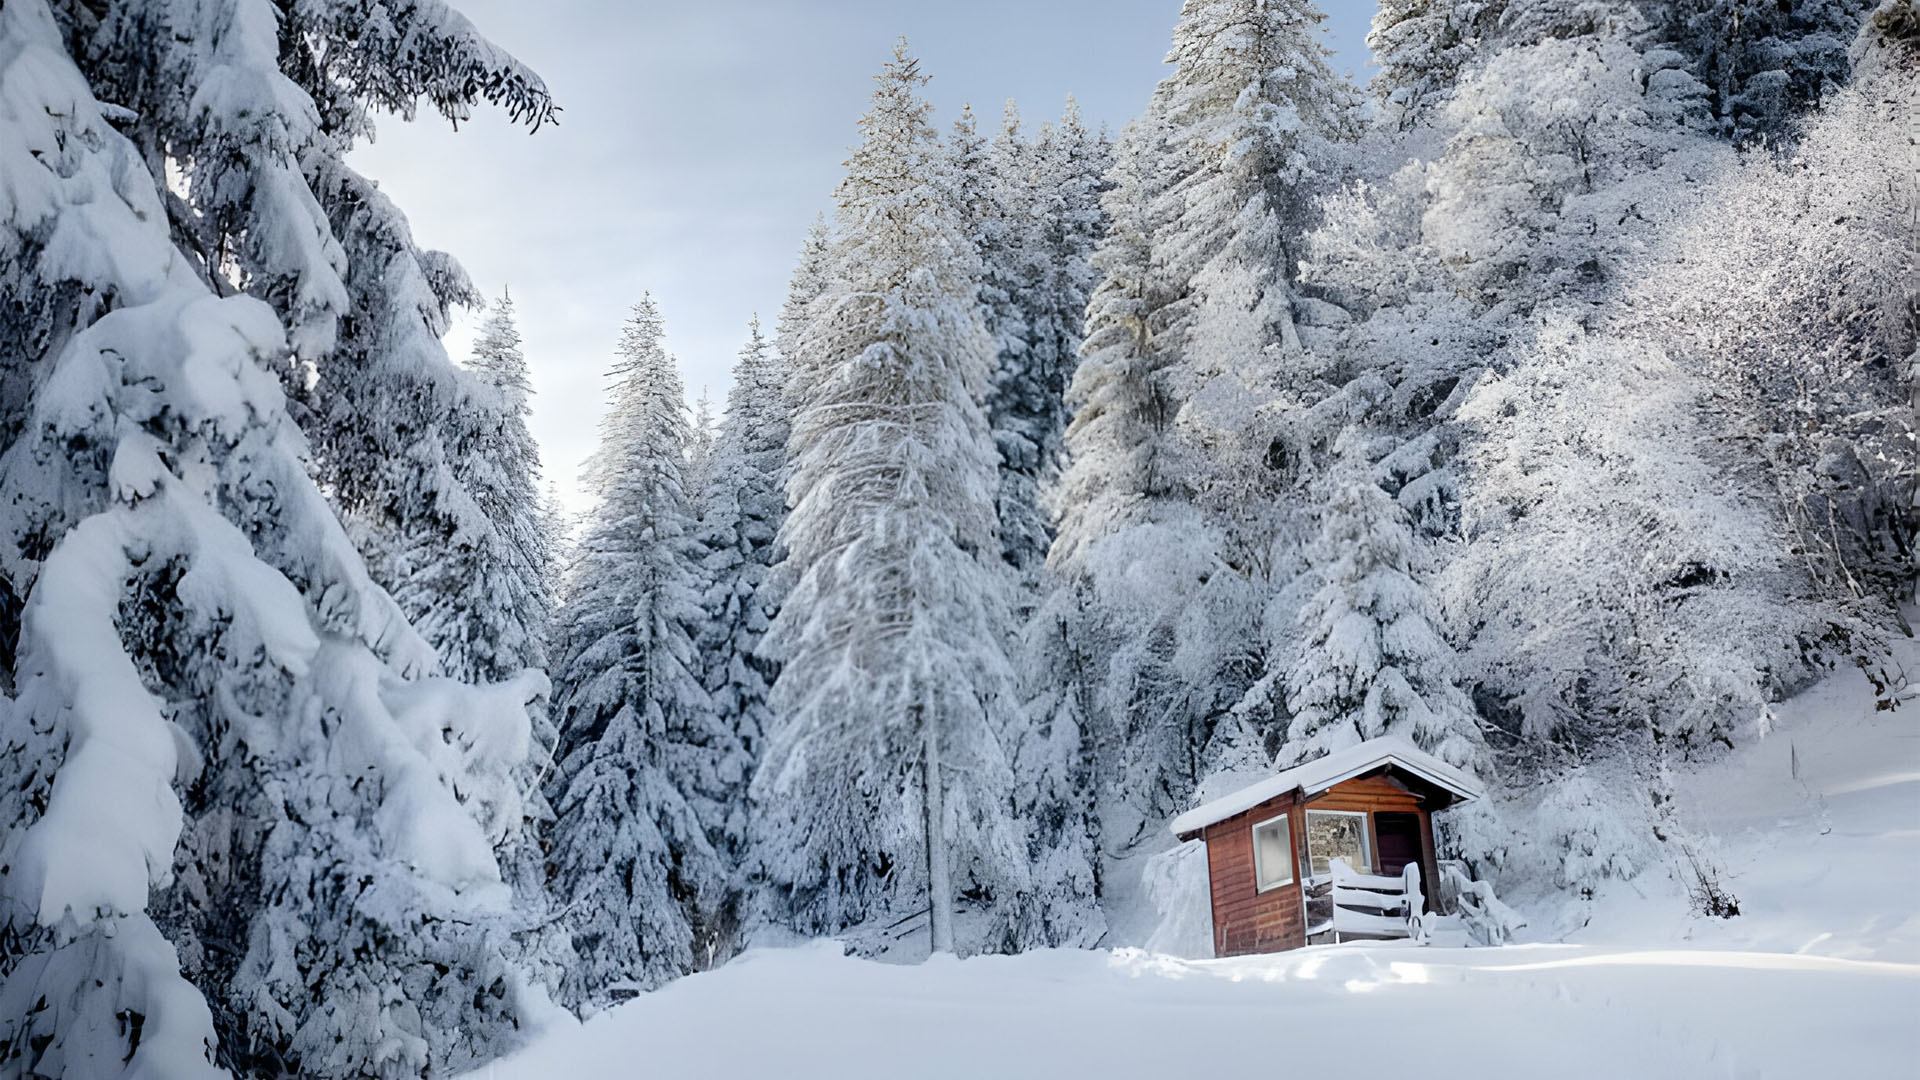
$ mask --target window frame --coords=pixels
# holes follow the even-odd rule
[[[1306,822],[1308,826],[1308,868],[1312,877],[1319,878],[1322,872],[1314,870],[1312,864],[1317,855],[1312,849],[1311,832],[1313,815],[1323,815],[1356,818],[1360,819],[1360,838],[1365,865],[1352,867],[1355,872],[1370,875],[1376,873],[1374,869],[1376,855],[1371,835],[1371,814],[1366,811],[1323,809],[1306,809]],[[1325,873],[1331,873],[1331,866]]]
[[[1298,855],[1291,836],[1290,810],[1252,824],[1250,831],[1250,841],[1253,848],[1256,894],[1263,894],[1273,890],[1295,884],[1298,878],[1296,865]],[[1264,870],[1259,835],[1261,830],[1280,822],[1284,833],[1288,852],[1285,870],[1285,879],[1263,884]]]

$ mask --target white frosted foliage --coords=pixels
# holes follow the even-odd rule
[[[426,678],[434,654],[370,576],[319,487],[281,378],[334,345],[327,323],[343,264],[296,161],[296,150],[332,148],[304,91],[278,73],[276,20],[258,5],[114,6],[88,27],[100,49],[73,53],[43,3],[27,0],[0,10],[0,250],[21,331],[3,350],[21,432],[0,455],[0,573],[23,604],[0,734],[0,918],[8,928],[0,1006],[0,1075],[208,1077],[218,1061],[250,1071],[266,1058],[317,1077],[458,1068],[505,1046],[518,1022],[520,975],[500,959],[512,906],[492,852],[520,817],[519,789],[508,779],[527,754],[528,708],[546,693],[537,675],[486,688]],[[119,64],[138,59],[197,88],[191,118],[172,111],[181,100],[103,107],[93,84],[127,92]],[[105,114],[140,138],[224,148],[179,190],[164,184]],[[253,297],[201,276],[198,227],[233,230]],[[243,215],[209,172],[246,171],[258,186]],[[138,8],[160,21],[132,35]]]
[[[803,929],[834,931],[883,914],[908,915],[927,901],[930,844],[948,849],[955,892],[978,894],[989,915],[988,939],[969,946],[999,946],[1013,930],[1028,883],[1019,830],[1006,813],[1012,781],[1000,735],[1020,721],[1005,645],[1009,627],[994,505],[995,455],[981,407],[994,350],[975,306],[973,261],[952,213],[918,67],[902,45],[883,73],[838,197],[840,207],[826,290],[811,306],[790,390],[794,406],[783,581],[791,583],[764,647],[783,664],[771,701],[780,718],[755,781],[759,852],[785,921]],[[923,770],[936,739],[945,776],[943,817],[929,838]]]
[[[700,604],[705,579],[691,504],[681,485],[690,435],[681,379],[661,343],[665,324],[650,296],[637,305],[621,336],[611,405],[588,473],[599,502],[587,517],[569,573],[560,621],[563,644],[556,672],[559,763],[548,790],[556,811],[553,881],[580,961],[565,972],[560,990],[563,1001],[595,1007],[687,972],[712,956],[731,903],[732,869],[723,853],[742,830],[736,798],[750,766],[738,734],[717,711],[704,685],[695,640],[706,618]]]

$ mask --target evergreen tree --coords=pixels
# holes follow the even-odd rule
[[[1165,375],[1179,403],[1176,463],[1193,498],[1215,502],[1214,516],[1236,533],[1234,562],[1260,561],[1271,521],[1235,522],[1241,508],[1220,505],[1266,501],[1274,495],[1267,412],[1315,397],[1319,372],[1298,341],[1293,280],[1300,238],[1314,222],[1314,202],[1342,179],[1339,146],[1357,134],[1358,101],[1350,85],[1330,69],[1319,36],[1323,16],[1305,0],[1188,0],[1176,31],[1157,122],[1167,129],[1153,258],[1171,293],[1158,313],[1157,344],[1171,355]]]
[[[1452,764],[1471,769],[1485,764],[1485,743],[1472,705],[1460,688],[1452,645],[1447,643],[1437,600],[1414,575],[1414,538],[1407,515],[1377,483],[1363,428],[1342,437],[1342,459],[1329,474],[1318,535],[1308,554],[1316,589],[1300,614],[1304,640],[1285,677],[1291,718],[1280,760],[1289,766],[1384,735],[1400,735]]]
[[[429,677],[434,654],[367,570],[308,471],[307,448],[276,375],[324,357],[345,312],[342,255],[308,185],[341,152],[299,84],[282,75],[281,40],[257,10],[216,3],[99,5],[65,25],[39,0],[0,7],[0,170],[13,179],[0,228],[0,287],[11,302],[6,376],[25,420],[0,457],[5,513],[0,570],[21,606],[15,696],[0,713],[0,920],[0,1075],[212,1077],[221,1070],[326,1077],[461,1071],[511,1046],[529,1015],[509,933],[515,921],[496,855],[525,818],[513,777],[528,750],[527,706],[545,693],[537,674],[482,688]],[[433,60],[368,53],[361,71],[398,108],[428,89],[450,111],[499,95],[549,114],[539,82],[437,4],[422,4]],[[332,109],[360,110],[375,92],[366,84],[335,83]],[[290,19],[323,21],[339,12],[314,4]],[[162,151],[185,175],[160,175]],[[312,46],[339,28],[316,24]]]
[[[1876,0],[1795,0],[1789,4],[1756,0],[1679,0],[1673,6],[1669,35],[1674,45],[1686,54],[1710,91],[1715,114],[1737,136],[1771,134],[1845,82],[1850,74],[1849,49]]]
[[[773,718],[766,700],[779,669],[759,648],[779,604],[768,574],[778,554],[776,539],[785,517],[785,452],[791,424],[784,393],[790,365],[772,350],[755,317],[735,368],[703,503],[700,537],[705,550],[706,616],[699,640],[705,683],[721,721],[728,725],[749,759],[757,762]],[[745,835],[746,791],[743,786],[730,793],[730,813],[725,831],[731,856],[741,857]]]
[[[1507,6],[1503,0],[1382,0],[1375,14],[1366,42],[1378,69],[1368,87],[1382,102],[1386,116],[1401,127],[1409,127],[1431,116],[1433,109],[1449,94],[1462,69],[1474,58],[1483,41],[1497,33],[1498,23]]]
[[[1040,942],[1055,947],[1094,947],[1109,929],[1101,906],[1100,807],[1107,799],[1099,779],[1113,774],[1101,768],[1116,763],[1110,748],[1099,746],[1094,643],[1107,641],[1098,627],[1091,625],[1095,609],[1084,584],[1051,589],[1022,627],[1017,663],[1029,724],[1014,744],[1015,809],[1029,826],[1027,851],[1040,923]]]
[[[509,292],[504,290],[484,322],[464,374],[474,383],[468,407],[449,420],[456,474],[492,527],[413,561],[423,570],[400,586],[395,598],[410,612],[421,609],[415,621],[439,655],[441,672],[459,679],[502,679],[521,669],[547,670],[560,559],[559,509],[550,490],[542,492],[540,453],[528,425],[533,391]],[[554,815],[541,787],[554,766],[559,734],[544,702],[531,712],[533,745],[515,780],[525,795],[526,821],[501,853],[503,868],[537,932],[521,935],[526,959],[545,982],[554,983],[569,962],[569,946],[550,928],[553,899],[546,891],[544,846]]]
[[[1067,415],[1066,390],[1080,352],[1082,327],[1094,278],[1092,252],[1106,232],[1106,215],[1100,204],[1111,156],[1107,143],[1086,130],[1071,99],[1060,124],[1044,126],[1031,151],[1034,161],[1025,224],[1031,233],[1021,299],[1029,340],[1022,367],[1002,366],[989,404],[1001,456],[1000,508],[1004,553],[1009,563],[1037,580],[1052,534],[1044,504],[1059,482]],[[1069,586],[1032,601],[1044,605],[1023,627],[1019,668],[1031,724],[1015,744],[1016,811],[1030,823],[1029,856],[1047,943],[1083,947],[1098,941],[1107,927],[1099,906],[1094,742],[1088,693],[1091,681],[1085,589]]]
[[[989,946],[1017,943],[1028,879],[1020,828],[1007,818],[1012,782],[1001,740],[1020,715],[1005,647],[1008,617],[993,504],[995,456],[979,401],[987,389],[994,347],[978,315],[976,263],[959,229],[928,104],[917,94],[925,80],[903,41],[883,73],[837,196],[840,208],[827,290],[811,307],[792,382],[794,403],[783,573],[791,585],[764,645],[783,664],[772,698],[780,720],[754,784],[769,882],[784,895],[785,918],[803,931],[832,932],[929,902],[934,950],[955,949],[950,907],[957,892],[992,914]]]
[[[812,224],[803,245],[782,309],[774,340],[775,350],[790,369],[799,362],[810,307],[826,290],[831,231],[827,218],[822,214]]]
[[[1084,573],[1093,543],[1128,526],[1150,520],[1154,508],[1176,494],[1161,451],[1176,408],[1161,372],[1167,359],[1153,338],[1152,315],[1163,294],[1153,271],[1154,125],[1138,121],[1122,133],[1103,206],[1111,225],[1090,260],[1098,281],[1089,299],[1081,356],[1066,396],[1071,417],[1065,437],[1069,462],[1060,483],[1057,537],[1049,552],[1049,565],[1062,574]]]
[[[504,294],[491,310],[463,376],[463,407],[445,421],[455,480],[469,493],[488,527],[463,531],[405,560],[418,569],[395,588],[395,595],[439,654],[442,672],[459,679],[498,679],[524,668],[546,668],[546,636],[553,603],[549,578],[553,561],[540,490],[540,453],[527,425],[532,390],[510,297]]]
[[[683,475],[684,489],[693,501],[696,514],[702,509],[700,498],[706,489],[715,449],[717,434],[712,402],[707,388],[703,386],[694,406],[692,421],[689,431],[687,455]]]
[[[1300,462],[1284,442],[1286,416],[1326,394],[1321,360],[1306,351],[1296,327],[1300,299],[1291,280],[1296,244],[1314,218],[1313,203],[1342,174],[1341,145],[1356,132],[1357,106],[1352,90],[1330,71],[1316,36],[1321,16],[1305,2],[1189,0],[1174,33],[1171,65],[1145,115],[1122,136],[1108,205],[1112,224],[1094,262],[1103,279],[1090,300],[1086,340],[1068,399],[1076,412],[1066,436],[1070,464],[1062,481],[1060,530],[1049,561],[1098,613],[1078,622],[1094,635],[1073,647],[1099,675],[1095,775],[1128,777],[1126,784],[1101,784],[1103,843],[1115,852],[1145,837],[1214,770],[1258,760],[1260,735],[1232,711],[1272,661],[1261,627],[1274,619],[1304,513],[1293,490]]]
[[[1100,200],[1110,159],[1109,147],[1082,125],[1077,105],[1070,100],[1059,125],[1046,125],[1032,145],[1021,140],[1010,105],[1008,126],[994,145],[994,172],[1006,223],[1003,260],[1011,267],[1012,299],[1022,333],[1017,347],[1003,343],[988,410],[1002,464],[998,505],[1005,557],[1010,566],[1030,576],[1040,569],[1053,536],[1044,496],[1058,483],[1067,417],[1066,392],[1077,362],[1094,275],[1091,257],[1107,226]]]
[[[549,791],[558,812],[552,876],[555,893],[568,899],[568,923],[580,960],[559,987],[563,1000],[596,1006],[693,970],[705,962],[728,919],[730,869],[719,850],[726,842],[731,793],[745,780],[746,757],[701,683],[694,639],[703,621],[699,556],[691,510],[680,485],[689,436],[682,383],[661,343],[664,330],[659,310],[650,297],[637,304],[622,334],[611,402],[587,476],[599,503],[586,519],[559,619],[563,646],[556,672],[561,764]]]

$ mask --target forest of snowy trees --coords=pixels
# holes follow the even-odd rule
[[[1121,131],[1092,130],[1071,101],[1056,119],[937,122],[906,43],[882,67],[828,216],[807,233],[773,330],[749,324],[719,417],[690,408],[659,303],[641,296],[609,338],[609,398],[578,521],[559,512],[528,425],[539,344],[522,341],[511,297],[482,298],[451,256],[417,246],[402,211],[346,158],[382,115],[497,109],[532,130],[557,118],[545,84],[442,0],[0,0],[0,1056],[0,1077],[437,1077],[501,1056],[558,1009],[585,1016],[764,942],[835,936],[856,950],[978,953],[1110,944],[1173,815],[1239,780],[1393,734],[1473,773],[1495,793],[1441,837],[1443,853],[1502,891],[1560,893],[1573,921],[1598,882],[1687,857],[1663,812],[1674,770],[1766,733],[1776,703],[1843,665],[1900,691],[1883,656],[1920,579],[1915,410],[1920,408],[1920,7],[1912,0],[1383,0],[1369,39],[1379,70],[1364,90],[1331,69],[1311,0],[1185,0],[1149,107]],[[486,312],[470,357],[443,344],[455,308]]]

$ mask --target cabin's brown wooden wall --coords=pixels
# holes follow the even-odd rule
[[[1304,916],[1300,891],[1302,830],[1294,795],[1288,794],[1207,827],[1204,834],[1207,845],[1213,915],[1215,955],[1223,957],[1279,951],[1299,947],[1305,943]],[[1294,882],[1263,892],[1257,890],[1252,843],[1252,826],[1283,813],[1288,814],[1293,845]]]

